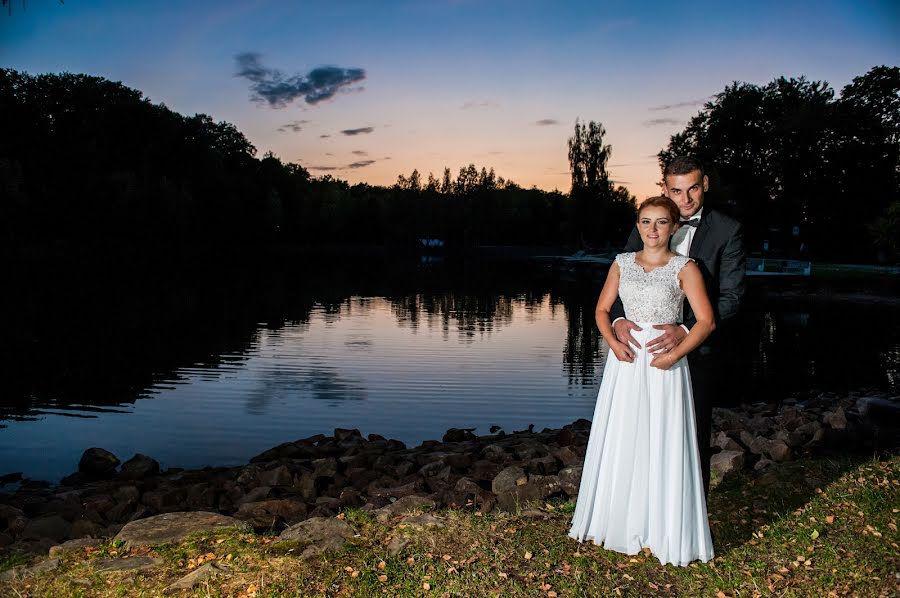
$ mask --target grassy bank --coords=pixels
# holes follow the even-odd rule
[[[393,521],[380,524],[370,513],[354,510],[341,514],[360,534],[343,548],[305,562],[297,558],[300,546],[280,543],[273,536],[232,531],[196,536],[182,544],[127,551],[111,542],[63,555],[59,570],[0,586],[0,593],[9,596],[153,596],[206,561],[227,565],[233,573],[200,584],[193,591],[195,595],[272,596],[581,596],[642,595],[761,596],[896,595],[900,581],[900,536],[896,530],[900,518],[900,456],[877,461],[817,459],[785,463],[762,474],[743,473],[727,479],[711,492],[709,508],[717,555],[713,562],[682,568],[661,565],[652,555],[625,556],[567,538],[566,532],[574,503],[545,504],[514,514],[443,510],[433,513],[444,525],[419,529]],[[145,572],[96,572],[97,559],[140,554],[161,557],[163,565]],[[386,548],[397,534],[408,537],[409,543],[394,556]],[[7,560],[6,568],[19,563]]]

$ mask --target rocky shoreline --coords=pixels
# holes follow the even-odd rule
[[[14,492],[0,493],[0,551],[8,553],[45,554],[56,546],[121,535],[124,526],[159,515],[192,512],[206,516],[224,515],[259,531],[284,532],[322,522],[351,507],[393,516],[411,508],[451,507],[486,512],[494,510],[515,511],[531,502],[570,498],[577,495],[591,422],[581,419],[560,429],[528,430],[479,436],[466,429],[449,429],[440,441],[432,440],[413,448],[373,433],[365,437],[356,429],[336,429],[330,437],[322,434],[279,445],[256,456],[245,466],[161,471],[157,461],[140,454],[120,465],[119,458],[98,447],[86,450],[77,471],[55,486],[45,482],[22,480]],[[900,426],[900,399],[876,393],[855,393],[845,396],[824,393],[805,399],[789,399],[780,404],[759,403],[714,411],[712,443],[718,452],[713,456],[714,483],[740,469],[763,470],[778,462],[809,455],[883,452],[897,450]]]

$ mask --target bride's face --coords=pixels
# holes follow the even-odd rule
[[[645,247],[668,247],[669,240],[679,225],[672,221],[669,211],[662,207],[656,206],[649,206],[642,210],[639,214],[637,223],[639,232]]]

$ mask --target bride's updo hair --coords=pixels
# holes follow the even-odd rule
[[[654,196],[643,201],[638,208],[637,215],[638,220],[642,211],[647,208],[652,207],[661,207],[667,210],[672,222],[676,224],[680,223],[680,210],[673,200],[664,196]]]

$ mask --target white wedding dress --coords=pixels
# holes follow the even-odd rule
[[[627,318],[643,329],[632,334],[643,348],[635,349],[634,363],[621,362],[609,352],[595,408],[577,501],[569,535],[580,541],[589,540],[608,549],[633,555],[647,547],[663,563],[685,566],[694,560],[709,561],[714,555],[707,515],[696,435],[691,381],[687,359],[683,358],[666,371],[649,366],[652,356],[644,349],[646,342],[662,334],[652,325],[681,322],[684,294],[676,277],[690,258],[675,255],[668,264],[646,273],[635,261],[635,253],[622,253],[615,258],[620,270],[619,293]]]

